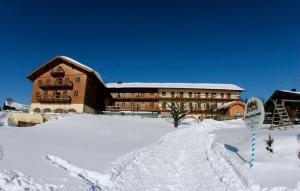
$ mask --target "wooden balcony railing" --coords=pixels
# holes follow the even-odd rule
[[[59,77],[64,76],[65,73],[63,69],[62,69],[56,68],[58,69],[54,69],[50,71],[50,74],[54,77]]]
[[[41,102],[42,103],[71,103],[71,97],[67,95],[63,95],[61,96],[41,96],[37,97],[37,101]]]
[[[158,95],[147,95],[143,96],[139,95],[131,95],[121,96],[115,95],[117,96],[113,96],[113,99],[120,100],[139,100],[152,99],[152,100],[158,99],[161,97]]]
[[[62,82],[57,82],[43,83],[39,83],[39,87],[42,89],[49,89],[54,88],[56,89],[58,88],[65,89],[63,88],[72,89],[73,85],[73,82],[68,80],[66,80]]]

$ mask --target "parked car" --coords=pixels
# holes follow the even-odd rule
[[[300,112],[299,111],[295,111],[297,112],[292,113],[291,119],[292,123],[297,124],[299,124],[300,122]]]

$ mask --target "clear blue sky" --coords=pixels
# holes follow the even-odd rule
[[[120,80],[127,82],[177,82],[234,83],[248,90],[241,96],[248,97],[253,95],[267,98],[276,89],[288,89],[295,88],[300,89],[300,84],[295,82],[295,78],[300,76],[300,1],[275,1],[251,0],[235,1],[231,0],[217,1],[210,0],[204,1],[157,1],[151,0],[143,1],[80,1],[70,0],[32,1],[0,0],[0,50],[1,80],[0,101],[12,96],[18,102],[30,103],[32,84],[25,75],[56,55],[65,55],[73,58],[97,70],[102,76],[106,82],[114,82]]]

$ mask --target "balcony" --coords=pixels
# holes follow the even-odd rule
[[[71,103],[71,97],[67,95],[63,95],[61,96],[58,95],[54,96],[41,96],[37,97],[37,101],[41,103]]]
[[[145,96],[139,95],[127,95],[123,96],[119,95],[115,95],[114,94],[113,99],[118,100],[157,100],[161,97],[160,96],[156,94],[157,95],[143,95]]]
[[[48,83],[39,83],[39,87],[42,89],[72,89],[73,85],[73,82],[69,80],[65,80],[65,81],[52,82]]]
[[[57,68],[52,70],[51,69],[50,74],[54,77],[63,77],[65,73],[63,69],[60,67]]]

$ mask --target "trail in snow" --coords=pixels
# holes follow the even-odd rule
[[[220,178],[219,172],[212,169],[211,163],[216,161],[210,161],[212,158],[221,157],[211,152],[211,142],[212,137],[209,136],[210,129],[206,128],[188,128],[170,134],[165,137],[164,140],[141,151],[140,153],[136,153],[132,159],[131,163],[126,162],[126,157],[123,161],[128,164],[124,169],[117,171],[118,173],[114,176],[112,190],[191,190],[233,190],[246,189],[245,185],[237,175],[232,171],[224,172],[233,179],[231,180],[225,180]],[[230,169],[230,165],[225,160],[221,160],[220,168],[224,168],[225,165]],[[119,164],[123,164],[122,159]]]
[[[72,165],[56,156],[49,156],[46,158],[56,165],[68,171],[69,173],[85,180],[89,186],[93,185],[94,190],[187,190],[191,191],[196,190],[245,190],[247,185],[240,176],[233,170],[231,165],[221,155],[211,150],[213,137],[209,136],[210,128],[194,128],[196,127],[179,130],[169,134],[156,143],[152,145],[126,155],[115,162],[110,172],[111,180],[96,181],[103,175],[81,169]],[[218,165],[213,165],[215,163]]]

